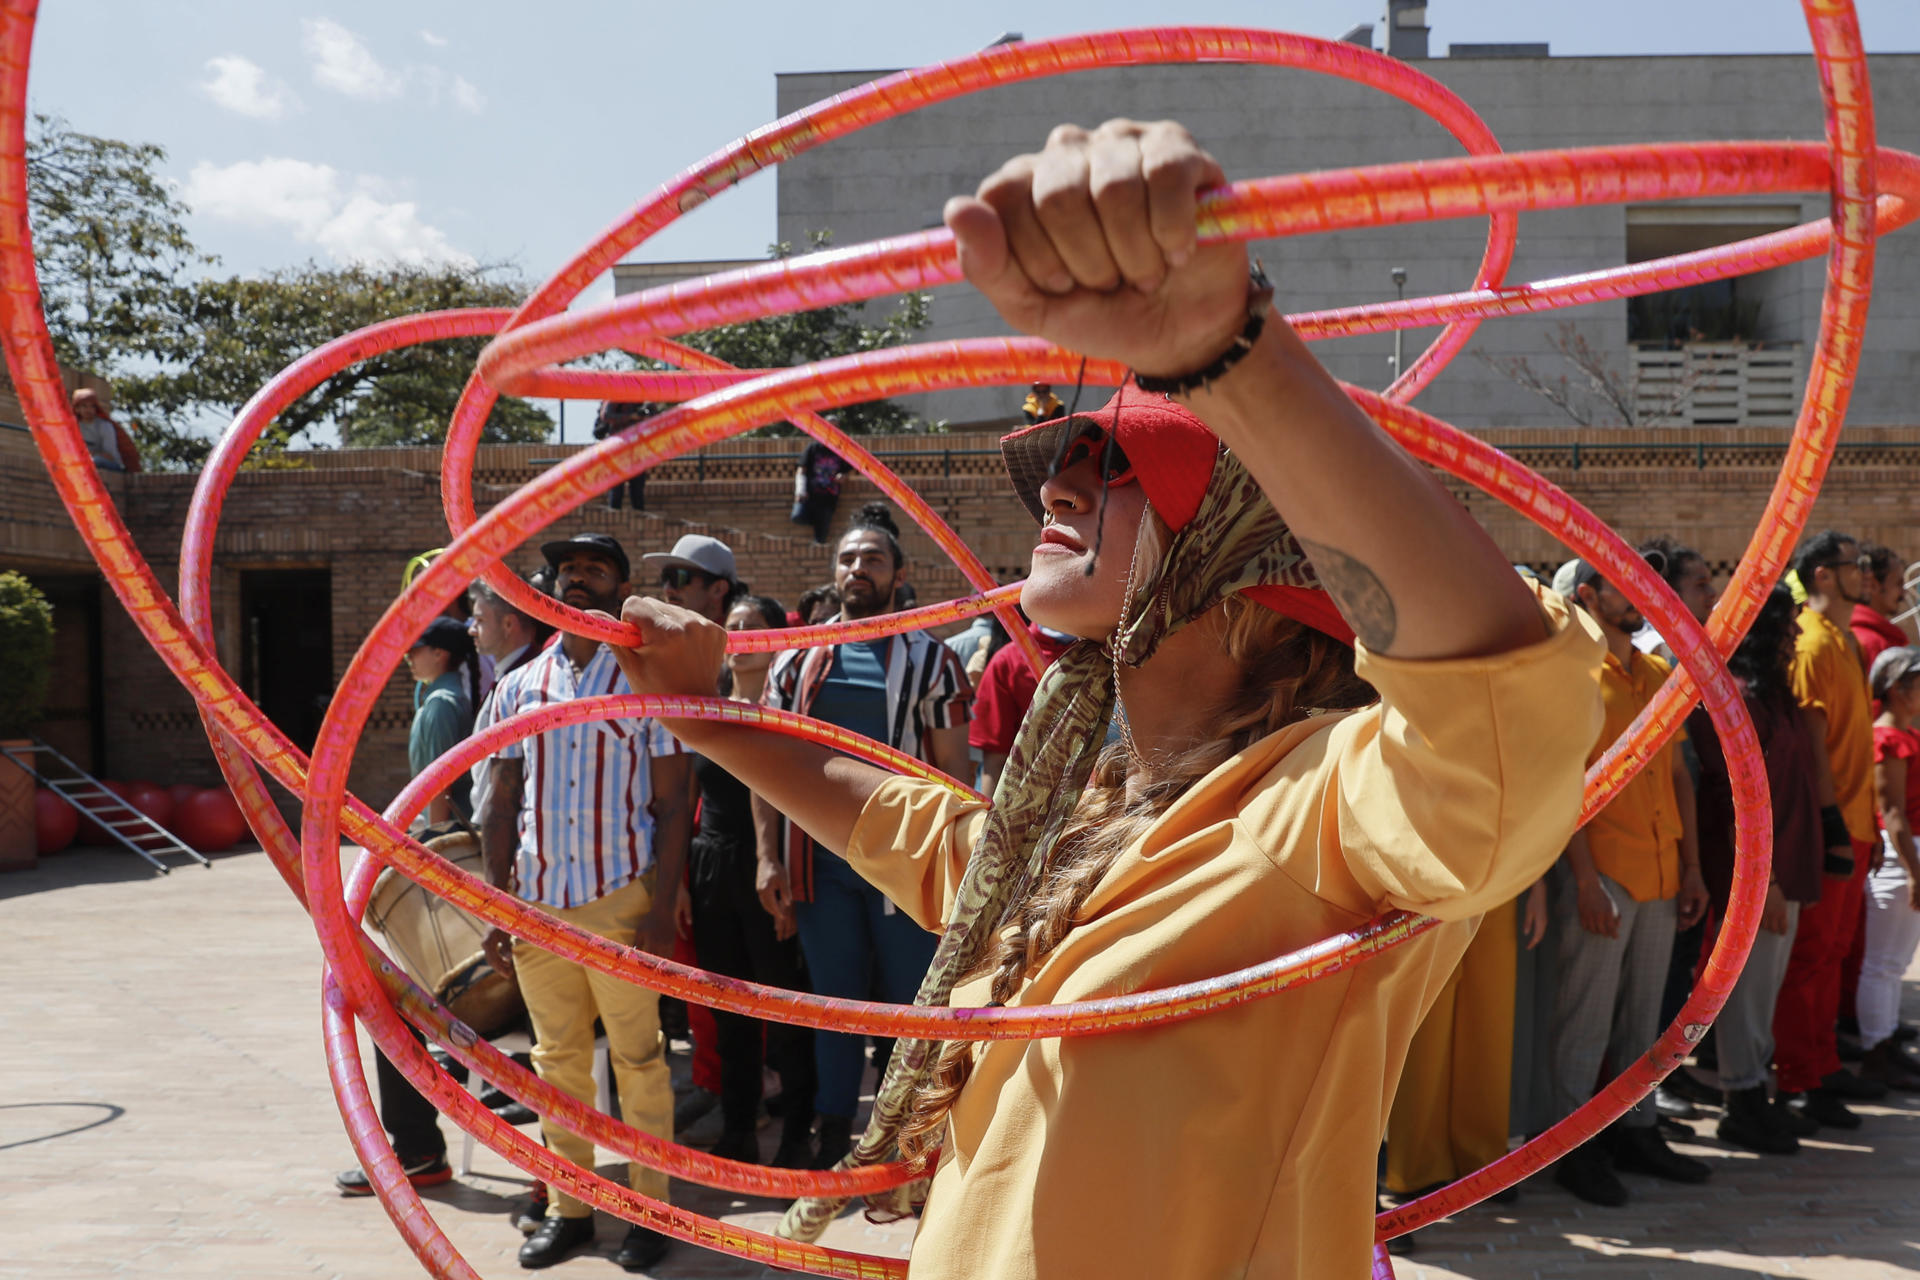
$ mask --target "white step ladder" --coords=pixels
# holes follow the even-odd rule
[[[35,737],[25,749],[0,744],[0,755],[32,776],[41,785],[110,834],[116,842],[143,858],[163,875],[172,869],[163,857],[185,858],[208,868],[211,862],[141,811],[127,803],[52,746]]]

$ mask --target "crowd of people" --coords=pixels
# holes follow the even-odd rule
[[[1759,930],[1743,972],[1695,1056],[1604,1134],[1556,1163],[1553,1178],[1582,1201],[1609,1207],[1629,1202],[1625,1173],[1690,1184],[1710,1179],[1710,1164],[1672,1149],[1670,1138],[1696,1139],[1687,1121],[1715,1115],[1718,1140],[1761,1155],[1788,1156],[1819,1129],[1857,1130],[1864,1119],[1850,1105],[1920,1088],[1920,1066],[1906,1049],[1916,1030],[1898,1019],[1901,982],[1920,940],[1920,868],[1913,835],[1920,808],[1920,653],[1899,621],[1911,606],[1899,553],[1829,530],[1807,538],[1730,661],[1758,735],[1771,794],[1773,858]],[[1681,1008],[1726,918],[1734,868],[1734,812],[1727,764],[1710,718],[1696,707],[1681,733],[1573,837],[1560,861],[1510,909],[1491,911],[1413,1043],[1394,1103],[1382,1161],[1382,1188],[1391,1200],[1415,1198],[1503,1156],[1512,1137],[1535,1135],[1567,1115],[1645,1051]],[[1597,622],[1608,648],[1601,679],[1606,720],[1590,762],[1624,731],[1672,673],[1673,655],[1635,607],[1589,562],[1562,564],[1551,585]],[[1716,602],[1709,562],[1698,552],[1662,537],[1640,551],[1703,624]]]
[[[461,828],[478,833],[490,882],[583,929],[734,977],[849,999],[911,1002],[937,938],[710,760],[688,752],[651,718],[567,725],[503,748],[433,800],[416,825],[425,836]],[[605,1038],[620,1115],[638,1129],[668,1139],[714,1104],[724,1121],[714,1153],[744,1162],[762,1160],[758,1130],[770,1113],[780,1120],[773,1166],[830,1169],[849,1152],[865,1071],[884,1067],[892,1044],[698,1009],[674,1010],[695,1041],[693,1087],[675,1106],[659,997],[491,931],[484,940],[488,960],[518,983],[532,1036],[531,1065],[544,1081],[591,1105],[596,1031]],[[575,607],[615,613],[638,587],[733,631],[869,618],[901,608],[908,560],[889,509],[875,502],[859,510],[836,543],[833,580],[803,594],[795,610],[749,590],[726,543],[688,534],[668,551],[641,556],[639,579],[618,539],[592,532],[545,544],[535,588]],[[969,784],[979,782],[979,753],[968,742],[980,672],[929,632],[776,653],[730,656],[715,695],[801,712],[879,740]],[[479,581],[456,609],[427,626],[406,653],[416,692],[408,763],[416,774],[470,733],[544,705],[629,691],[607,645],[554,632]],[[383,1119],[408,1177],[418,1187],[452,1178],[435,1112],[383,1054],[375,1057]],[[519,1259],[529,1269],[552,1265],[593,1239],[590,1208],[561,1188],[540,1186],[514,1216],[527,1238]],[[665,1236],[634,1226],[614,1258],[630,1271],[650,1267],[668,1248]],[[1018,677],[996,680],[984,702],[1001,726],[1019,723]],[[542,1126],[554,1153],[591,1169],[593,1144],[556,1125]],[[666,1175],[633,1164],[633,1189],[666,1200]],[[537,1119],[518,1101],[492,1090],[482,1098],[516,1123]],[[344,1194],[370,1194],[367,1176],[356,1168],[337,1179]],[[765,1097],[763,1066],[778,1076],[779,1093]]]
[[[1690,1183],[1708,1180],[1711,1166],[1670,1146],[1710,1107],[1721,1141],[1765,1155],[1789,1155],[1818,1128],[1858,1128],[1853,1103],[1920,1086],[1898,1011],[1900,980],[1920,941],[1920,777],[1920,654],[1897,621],[1908,605],[1901,556],[1830,531],[1808,538],[1731,661],[1761,741],[1772,798],[1774,858],[1761,925],[1745,970],[1696,1057],[1610,1129],[1554,1166],[1555,1181],[1594,1205],[1626,1204],[1625,1173]],[[1732,787],[1712,722],[1696,708],[1684,731],[1575,836],[1554,868],[1517,900],[1492,907],[1413,1039],[1389,1117],[1379,1176],[1388,1200],[1411,1198],[1480,1168],[1570,1113],[1648,1047],[1683,1002],[1726,917],[1734,863]],[[571,726],[507,747],[432,801],[422,823],[472,824],[493,882],[583,928],[736,977],[844,998],[911,1002],[937,937],[723,769],[645,719]],[[806,714],[888,744],[992,795],[1039,680],[1023,649],[986,614],[943,644],[927,632],[728,659],[717,695]],[[723,1120],[715,1154],[758,1162],[764,1116],[779,1118],[774,1166],[830,1169],[849,1153],[864,1072],[883,1068],[892,1044],[693,1009],[694,1089],[678,1105],[680,1130],[716,1104]],[[406,655],[417,693],[408,760],[416,773],[474,729],[539,706],[628,688],[605,645],[552,632],[481,582],[464,602],[468,621],[436,618]],[[677,1128],[658,997],[493,932],[488,957],[517,980],[532,1022],[534,1069],[557,1088],[590,1103],[596,1021],[606,1039],[622,1117],[669,1139]],[[907,558],[885,505],[867,504],[836,542],[834,580],[804,594],[793,610],[748,590],[725,543],[695,534],[641,560],[642,585],[730,631],[868,618],[898,609]],[[1606,641],[1597,759],[1672,675],[1672,654],[1627,598],[1590,563],[1574,559],[1554,574],[1551,589],[1589,615]],[[604,533],[546,543],[537,587],[574,606],[615,613],[637,586],[625,549]],[[419,1186],[452,1176],[431,1109],[383,1057],[377,1063],[383,1111],[403,1165]],[[518,1214],[526,1267],[549,1266],[592,1239],[592,1215],[579,1199],[543,1186]],[[1716,602],[1708,560],[1667,538],[1641,552],[1702,623]],[[666,1252],[666,1238],[634,1226],[615,1259],[638,1271]],[[555,1125],[544,1134],[555,1153],[591,1168],[592,1144]],[[1075,637],[1029,623],[1042,659],[1055,662]],[[633,1188],[664,1200],[666,1176],[634,1164]],[[490,1100],[512,1119],[535,1117],[497,1092]],[[369,1190],[357,1169],[341,1176],[343,1191]],[[779,1093],[764,1097],[765,1067],[779,1078]]]

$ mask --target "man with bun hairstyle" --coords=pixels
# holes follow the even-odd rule
[[[821,845],[769,804],[751,780],[741,778],[753,790],[761,898],[782,936],[797,929],[815,992],[851,999],[881,998],[910,1003],[934,953],[936,936],[856,874],[836,850]],[[914,631],[892,636],[781,653],[767,673],[766,705],[809,715],[885,743],[956,778],[971,777],[967,738],[972,688],[956,655],[929,632]],[[858,621],[894,611],[895,592],[908,562],[886,504],[870,503],[858,512],[837,545],[834,581],[841,605],[836,620]],[[865,1062],[866,1036],[820,1030],[812,1037],[816,1071],[815,1110],[819,1118],[817,1166],[829,1169],[849,1152]],[[876,1053],[876,1064],[884,1069],[887,1057]]]
[[[1075,1276],[1243,1276],[1283,1280],[1366,1274],[1374,1242],[1375,1159],[1409,1040],[1489,908],[1512,899],[1552,864],[1575,827],[1587,751],[1601,728],[1599,633],[1566,602],[1531,590],[1446,489],[1363,414],[1287,325],[1240,242],[1199,243],[1197,197],[1226,177],[1181,125],[1116,120],[1092,132],[1066,124],[946,209],[964,273],[1014,329],[1135,374],[1105,407],[1013,434],[1002,448],[1016,493],[1041,525],[1021,603],[1034,622],[1080,637],[1041,679],[991,807],[936,782],[894,775],[810,743],[716,723],[672,725],[942,941],[918,1000],[940,1006],[1033,1006],[1106,998],[1220,977],[1404,908],[1441,922],[1398,945],[1308,984],[1188,1019],[1101,1035],[900,1045],[852,1163],[940,1149],[908,1271],[917,1280]],[[725,632],[658,601],[630,601],[624,612],[643,644],[617,654],[636,690],[684,694],[710,688],[724,654]],[[789,1210],[782,1233],[814,1239],[839,1205],[806,1199]]]

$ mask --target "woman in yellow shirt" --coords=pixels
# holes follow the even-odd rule
[[[1599,726],[1599,636],[1561,602],[1534,594],[1447,492],[1358,410],[1269,306],[1270,290],[1239,244],[1196,245],[1196,194],[1225,178],[1180,125],[1114,121],[1093,132],[1062,126],[1041,153],[1017,158],[946,212],[967,275],[1015,328],[1131,367],[1156,397],[1128,390],[1101,411],[1019,432],[1004,445],[1015,488],[1044,526],[1022,602],[1036,622],[1083,637],[1044,677],[990,809],[802,742],[729,725],[669,720],[669,728],[786,813],[944,939],[920,998],[959,1006],[1076,1001],[1214,976],[1294,949],[1398,906],[1448,922],[1379,957],[1281,995],[1169,1026],[1105,1036],[938,1046],[901,1042],[855,1160],[942,1148],[910,1268],[914,1277],[1189,1276],[1327,1277],[1364,1274],[1371,1243],[1374,1159],[1408,1039],[1464,950],[1479,914],[1530,884],[1558,854],[1575,824],[1584,761]],[[637,598],[624,609],[645,644],[616,652],[636,692],[694,693],[712,688],[726,637],[696,615]],[[782,1229],[811,1236],[835,1206],[800,1201]],[[1105,718],[1117,709],[1126,732],[1103,752]]]

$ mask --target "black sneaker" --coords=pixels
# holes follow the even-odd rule
[[[1616,1126],[1608,1131],[1609,1149],[1616,1169],[1622,1172],[1646,1174],[1667,1181],[1695,1184],[1707,1181],[1711,1175],[1711,1167],[1705,1163],[1672,1150],[1653,1126],[1623,1128]]]
[[[1817,1134],[1820,1128],[1819,1122],[1799,1107],[1791,1105],[1801,1095],[1793,1094],[1777,1094],[1770,1105],[1780,1127],[1798,1139],[1808,1138]]]
[[[432,1158],[403,1165],[403,1170],[410,1184],[416,1189],[444,1184],[452,1180],[453,1172],[443,1153]],[[357,1197],[374,1195],[374,1189],[368,1176],[362,1169],[357,1167],[336,1175],[336,1185],[343,1196]]]
[[[594,1219],[590,1216],[574,1218],[551,1216],[542,1221],[533,1235],[523,1244],[518,1254],[519,1265],[524,1269],[544,1269],[561,1261],[578,1249],[592,1242],[595,1234]]]
[[[512,1218],[513,1225],[524,1236],[530,1236],[536,1232],[546,1217],[549,1202],[547,1189],[544,1183],[535,1183],[527,1200],[516,1205]]]
[[[1799,1149],[1798,1139],[1782,1125],[1768,1098],[1766,1086],[1762,1084],[1726,1093],[1726,1113],[1717,1126],[1717,1135],[1723,1142],[1762,1154],[1780,1155],[1795,1154]]]
[[[1691,1120],[1700,1118],[1700,1112],[1693,1102],[1664,1082],[1655,1088],[1655,1105],[1657,1114],[1664,1118],[1679,1120]]]
[[[1700,1080],[1688,1067],[1682,1066],[1671,1073],[1661,1086],[1663,1090],[1699,1106],[1718,1108],[1724,1105],[1722,1091]]]
[[[671,1238],[644,1226],[634,1225],[629,1230],[620,1248],[613,1257],[614,1263],[629,1272],[644,1271],[660,1261],[667,1253],[671,1245]]]
[[[1583,1201],[1606,1207],[1621,1207],[1629,1202],[1628,1190],[1615,1174],[1605,1153],[1592,1141],[1566,1154],[1554,1167],[1554,1179],[1559,1185]]]
[[[1853,1072],[1842,1069],[1829,1074],[1822,1079],[1820,1091],[1830,1093],[1845,1101],[1877,1102],[1884,1099],[1888,1092],[1887,1086],[1877,1081],[1865,1079]]]
[[[1825,1088],[1818,1088],[1801,1095],[1789,1105],[1803,1116],[1815,1122],[1821,1127],[1845,1130],[1856,1130],[1862,1127],[1862,1118],[1847,1107],[1842,1099]]]

